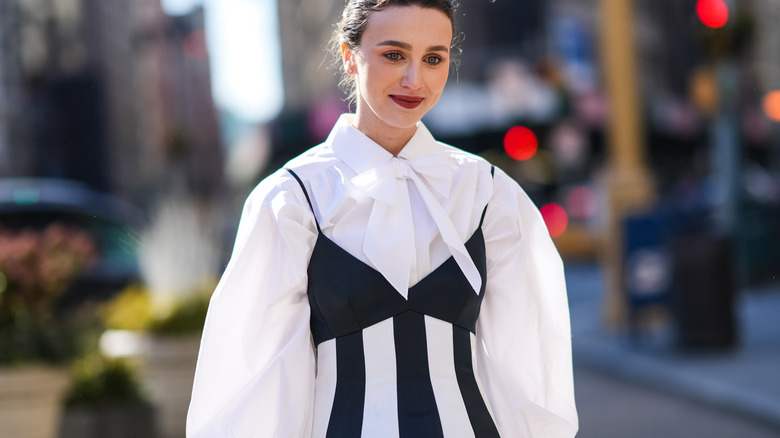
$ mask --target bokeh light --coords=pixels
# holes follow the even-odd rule
[[[564,122],[554,128],[550,136],[550,148],[553,152],[560,163],[566,166],[574,167],[582,165],[585,160],[587,141],[584,134],[580,128],[573,123],[568,123]]]
[[[565,210],[560,204],[554,203],[549,203],[540,208],[540,212],[545,222],[551,237],[556,238],[562,235],[565,231],[568,225],[568,215]]]
[[[504,138],[504,147],[508,155],[514,159],[522,161],[532,158],[536,153],[538,146],[537,138],[533,131],[526,127],[520,126],[516,126],[509,129]]]
[[[712,28],[718,28],[722,27],[727,23],[729,15],[728,7],[723,0],[698,0],[696,7],[696,12],[698,17],[705,26]]]
[[[570,190],[566,197],[566,204],[567,210],[573,219],[586,220],[592,218],[596,211],[597,201],[596,196],[591,188],[584,186],[579,186]]]
[[[780,90],[775,90],[767,93],[763,100],[763,106],[764,112],[768,118],[776,122],[780,122]]]
[[[717,110],[719,103],[719,93],[717,81],[713,69],[709,68],[699,68],[692,73],[691,80],[691,99],[701,113],[705,115],[713,115]]]

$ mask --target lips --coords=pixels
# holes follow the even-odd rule
[[[422,97],[409,96],[403,95],[390,95],[389,97],[397,104],[402,107],[408,109],[413,109],[418,107],[422,103],[423,99]]]

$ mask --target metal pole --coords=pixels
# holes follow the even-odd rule
[[[602,16],[601,41],[601,59],[610,114],[607,130],[608,140],[609,168],[606,191],[608,195],[609,203],[603,252],[606,286],[603,307],[605,322],[613,328],[625,324],[627,307],[623,277],[623,221],[627,212],[645,207],[651,203],[653,189],[645,164],[642,118],[637,79],[637,66],[634,32],[633,0],[600,0]]]

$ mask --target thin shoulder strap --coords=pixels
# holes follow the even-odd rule
[[[483,210],[480,221],[479,226],[479,228],[481,228],[486,214],[488,204],[487,206],[487,203]],[[494,178],[495,170],[495,166],[491,166],[491,178]]]
[[[297,181],[301,188],[311,209],[318,232],[321,233],[321,229],[316,217],[312,203],[308,193],[302,181],[297,174],[290,169],[289,168],[285,168],[295,179]],[[484,217],[484,212],[483,215]]]

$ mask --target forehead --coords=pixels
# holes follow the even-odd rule
[[[361,45],[371,45],[377,42],[388,40],[402,41],[410,44],[414,47],[418,45],[425,47],[439,45],[449,46],[452,40],[452,23],[446,14],[438,9],[428,8],[422,8],[418,6],[393,6],[382,10],[374,12],[369,16],[367,26],[362,38]]]

